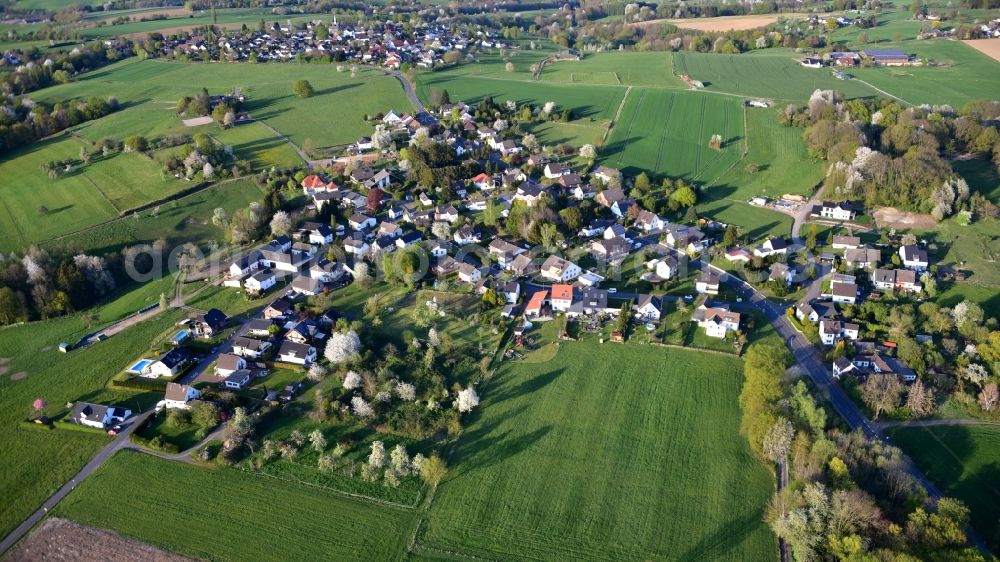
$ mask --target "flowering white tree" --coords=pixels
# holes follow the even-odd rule
[[[395,473],[401,476],[404,476],[408,474],[411,461],[409,456],[405,448],[402,444],[397,444],[391,452],[390,457],[391,466]]]
[[[347,372],[344,376],[343,383],[343,388],[348,390],[352,390],[357,388],[361,386],[362,382],[362,378],[359,373],[352,370]]]
[[[538,143],[535,135],[531,134],[526,134],[522,139],[522,146],[529,151],[535,151],[538,147]]]
[[[438,333],[435,328],[431,327],[428,333],[428,343],[429,347],[434,348],[440,346],[441,341]]]
[[[386,460],[386,455],[384,445],[382,441],[377,440],[372,443],[371,452],[368,458],[368,464],[376,468],[381,468],[385,466]]]
[[[969,324],[974,325],[979,325],[983,319],[983,312],[981,307],[966,300],[956,305],[952,311],[952,315],[955,321],[956,326],[960,329],[965,325]]]
[[[590,160],[596,159],[597,155],[596,148],[591,144],[585,144],[580,148],[579,153],[580,157],[585,159]]]
[[[442,221],[438,221],[433,224],[432,229],[432,234],[438,239],[443,240],[447,239],[450,235],[450,225],[446,222]]]
[[[326,449],[327,445],[327,441],[323,433],[319,429],[315,429],[309,436],[309,440],[313,448],[317,452],[322,452]]]
[[[89,256],[84,254],[80,254],[74,257],[74,262],[81,272],[87,279],[96,292],[100,295],[106,294],[114,289],[116,284],[114,278],[108,270],[105,258],[96,256]]]
[[[380,124],[375,127],[375,130],[372,136],[372,143],[375,148],[381,150],[389,147],[392,142],[392,133],[386,129],[384,125]]]
[[[413,384],[400,382],[395,385],[395,390],[399,398],[405,401],[414,401],[416,397],[416,389]]]
[[[418,473],[420,472],[423,466],[426,461],[426,457],[420,453],[413,456],[411,463],[413,470]]]
[[[542,113],[546,115],[550,114],[555,110],[556,106],[555,102],[551,101],[545,103],[542,109]]]
[[[272,235],[279,236],[287,235],[291,229],[292,223],[290,216],[284,211],[276,211],[270,222],[270,228]]]
[[[501,132],[507,129],[509,125],[507,121],[503,119],[497,119],[493,124],[493,129],[499,132]]]
[[[215,173],[214,167],[207,161],[202,168],[202,172],[205,178],[209,179],[214,177]]]
[[[324,352],[325,357],[333,364],[341,364],[352,360],[357,356],[360,351],[361,347],[360,339],[356,332],[351,331],[346,333],[334,333],[330,337]]]
[[[363,419],[368,418],[374,415],[374,412],[371,406],[365,399],[360,396],[354,396],[351,401],[351,408],[355,415]]]
[[[479,405],[479,398],[474,388],[470,387],[463,390],[458,393],[457,402],[458,408],[460,412],[469,412],[477,406]]]
[[[325,377],[327,373],[327,369],[323,366],[318,363],[313,363],[310,367],[307,374],[307,378],[312,381],[320,381]]]
[[[376,393],[375,398],[375,402],[386,403],[391,401],[391,392],[383,390]]]
[[[963,375],[967,380],[981,387],[988,377],[989,375],[986,369],[983,365],[973,363],[964,368]]]

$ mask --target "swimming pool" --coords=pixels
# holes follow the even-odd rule
[[[172,343],[176,345],[181,343],[187,339],[191,334],[190,330],[185,329],[177,332],[172,339]]]
[[[148,359],[141,359],[126,371],[129,373],[138,374],[142,374],[148,366],[155,361]]]

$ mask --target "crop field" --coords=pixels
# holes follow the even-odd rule
[[[534,134],[539,143],[546,145],[553,145],[569,144],[576,147],[588,144],[600,145],[605,130],[597,124],[584,120],[578,120],[571,122],[542,122],[523,125],[526,132]]]
[[[958,498],[967,504],[972,512],[972,524],[983,538],[994,551],[1000,547],[1000,489],[996,486],[1000,479],[1000,428],[984,426],[939,426],[935,427],[901,427],[888,430],[889,434],[913,459],[917,465],[946,495]]]
[[[502,559],[671,559],[764,560],[776,558],[776,541],[761,519],[773,482],[765,467],[753,458],[738,429],[739,362],[736,358],[645,346],[561,342],[556,358],[544,363],[510,363],[485,384],[483,404],[451,453],[449,474],[437,490],[429,516],[418,537],[417,554]]]
[[[844,81],[834,78],[828,70],[804,68],[792,58],[798,55],[791,50],[777,49],[763,51],[740,55],[728,55],[688,52],[674,53],[674,66],[677,74],[687,74],[693,79],[703,82],[706,90],[734,94],[739,96],[772,98],[779,100],[806,101],[815,89],[830,89],[842,91],[847,97],[861,97],[877,95],[873,89],[854,81]]]
[[[89,163],[54,180],[49,178],[41,166],[48,161],[79,158],[80,149],[89,145],[80,140],[65,135],[30,145],[0,162],[0,177],[9,178],[0,189],[3,196],[0,205],[0,250],[14,250],[112,218],[123,211],[176,193],[190,185],[173,178],[162,178],[159,164],[139,154],[116,154],[106,158],[97,153]]]
[[[139,404],[148,403],[148,398],[141,394],[116,392],[106,388],[107,382],[147,348],[150,341],[170,327],[182,316],[178,311],[159,315],[92,347],[63,354],[56,348],[61,341],[73,341],[97,329],[101,324],[91,326],[82,314],[0,330],[0,372],[0,423],[5,429],[0,435],[0,496],[0,535],[5,535],[31,513],[53,492],[72,477],[108,440],[99,433],[81,432],[56,429],[49,431],[26,429],[18,426],[31,412],[31,403],[39,397],[49,403],[45,413],[51,416],[61,412],[67,402],[81,399],[112,404],[123,404],[135,410]]]
[[[776,109],[760,109],[748,108],[746,112],[746,143],[748,150],[744,159],[719,178],[703,192],[705,199],[727,199],[745,202],[748,198],[758,195],[778,197],[786,193],[810,196],[814,188],[824,177],[823,163],[810,159],[802,135],[802,129],[795,127],[782,127],[778,121]],[[756,171],[748,169],[748,165],[756,166]]]
[[[121,451],[106,463],[57,507],[57,515],[90,525],[114,529],[124,535],[195,558],[217,560],[374,560],[401,560],[415,517],[415,511],[355,500],[329,491],[225,468],[200,468],[131,451]]]
[[[738,100],[721,96],[712,96],[690,92],[635,88],[631,91],[619,119],[602,154],[602,162],[607,165],[617,167],[630,176],[644,170],[654,174],[694,180],[710,181],[720,175],[739,158],[742,150],[743,132],[742,111]],[[714,133],[723,137],[722,149],[718,151],[709,147],[709,140]]]

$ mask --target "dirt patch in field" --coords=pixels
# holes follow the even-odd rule
[[[84,526],[64,519],[49,518],[13,550],[8,559],[13,562],[25,562],[43,560],[53,562],[103,562],[109,560],[120,562],[186,562],[192,560],[122,536],[111,531]]]
[[[49,345],[44,347],[39,351],[46,352],[51,351],[53,348],[53,346]]]
[[[210,116],[203,116],[199,117],[188,119],[183,120],[183,124],[187,127],[195,127],[210,124],[213,122],[213,118]]]
[[[683,29],[694,29],[711,32],[718,32],[734,30],[744,30],[760,28],[775,22],[782,18],[788,19],[806,16],[802,14],[790,13],[788,14],[780,14],[745,16],[730,16],[711,18],[667,19],[659,19],[629,24],[638,27],[649,27],[665,23],[669,23]]]
[[[0,376],[2,376],[9,372],[10,368],[9,366],[4,365],[0,365]]]
[[[876,224],[881,228],[887,227],[891,228],[904,229],[926,230],[932,228],[937,225],[937,221],[930,215],[901,211],[891,207],[884,207],[876,210],[873,214]]]
[[[11,375],[11,377],[10,377],[12,381],[18,381],[23,379],[27,377],[28,373],[25,371],[21,371]]]
[[[985,54],[1000,63],[1000,38],[996,38],[994,39],[965,40],[962,42]]]

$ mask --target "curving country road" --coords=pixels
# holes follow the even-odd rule
[[[426,109],[416,94],[411,83],[399,72],[395,70],[385,70],[385,73],[397,79],[401,84],[407,96],[410,100],[414,107],[419,112],[426,112]]]

